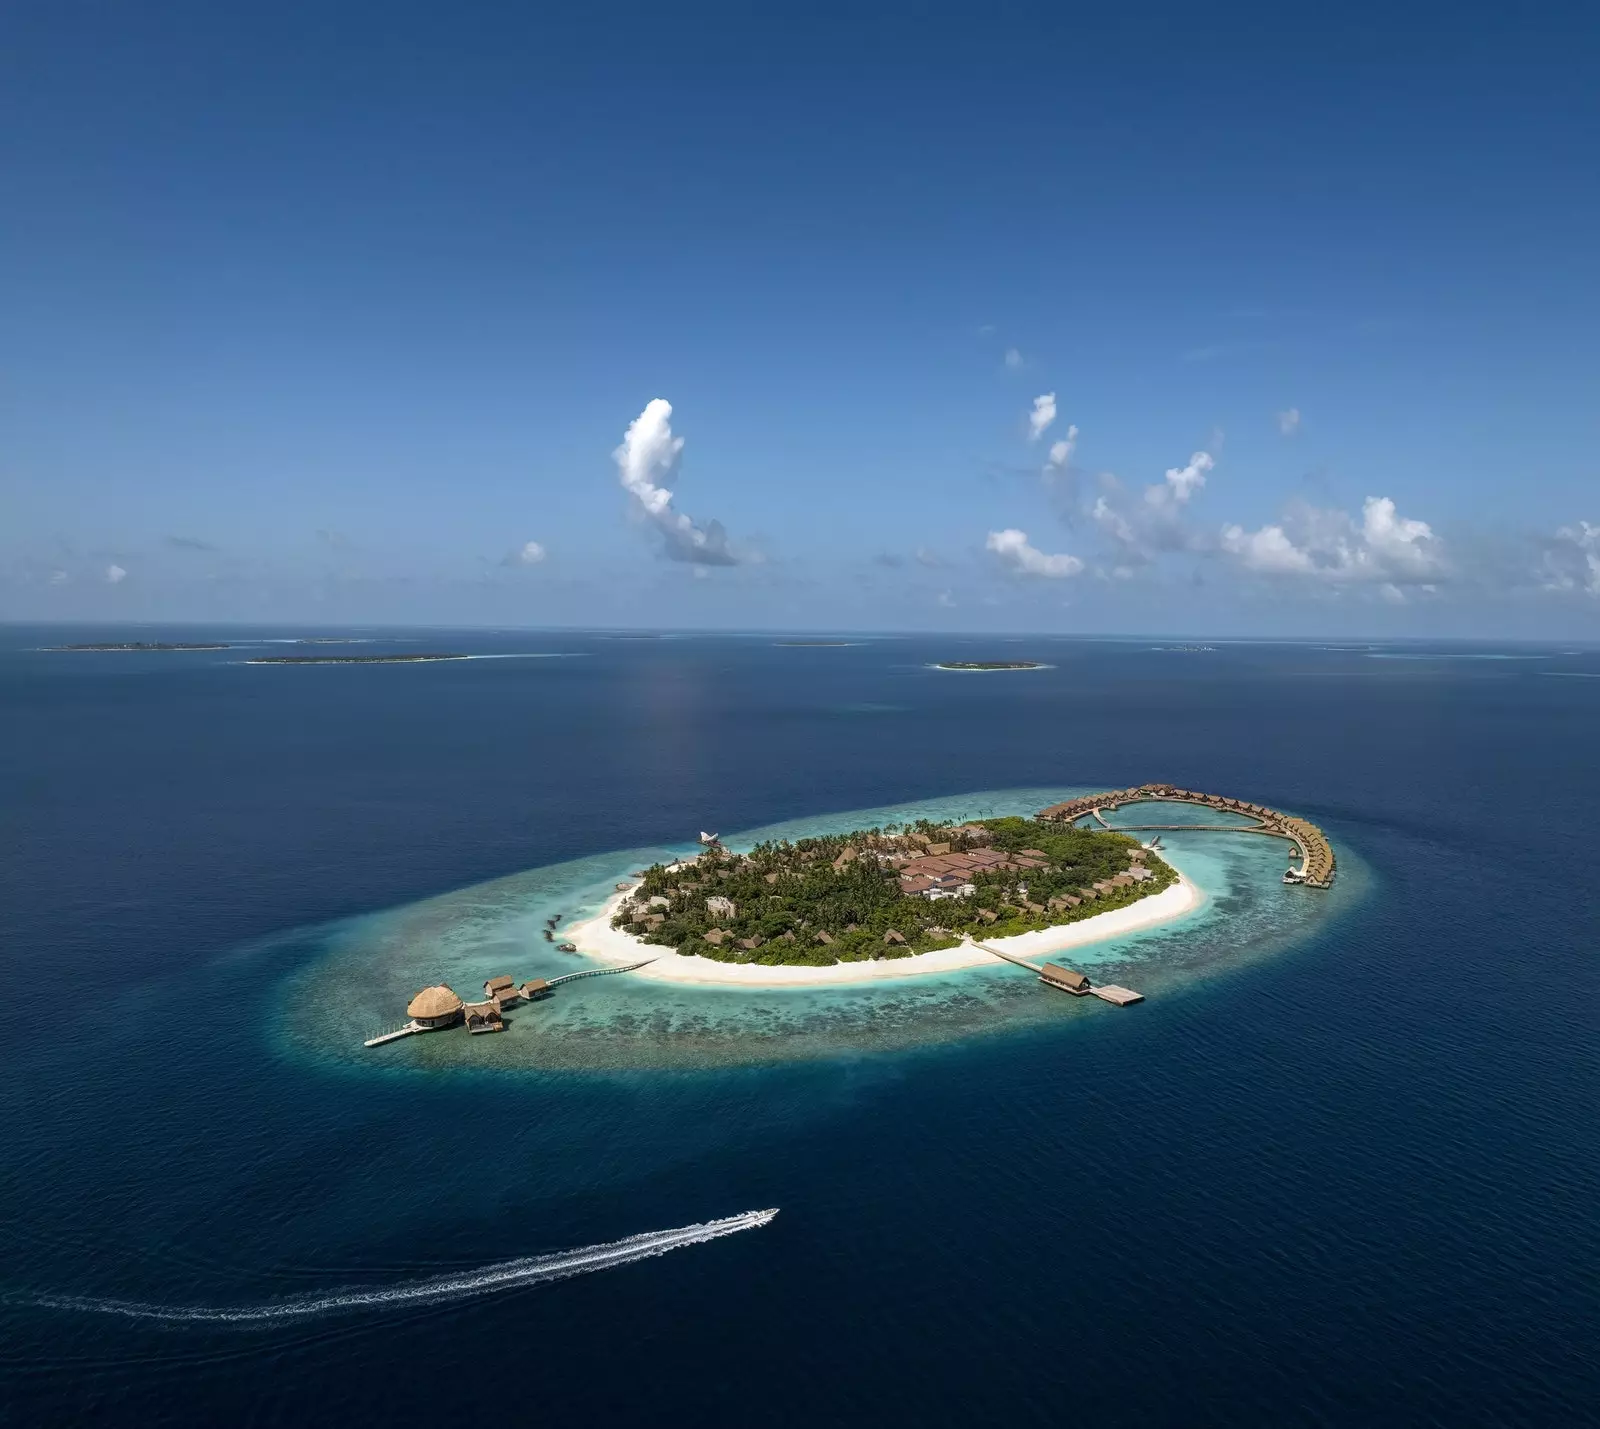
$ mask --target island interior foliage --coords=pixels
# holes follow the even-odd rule
[[[693,860],[651,866],[621,904],[612,924],[651,944],[723,962],[819,966],[909,955],[957,945],[962,934],[997,938],[1069,923],[1157,894],[1177,881],[1176,871],[1130,836],[1016,816],[950,826],[924,821],[790,841],[763,842],[742,855],[714,845]]]

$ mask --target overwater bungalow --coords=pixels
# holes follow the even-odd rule
[[[513,1000],[519,995],[515,990],[515,980],[509,975],[497,975],[484,982],[484,994],[487,999],[501,1001]]]
[[[504,1029],[504,1022],[499,1004],[493,1000],[480,1003],[467,1004],[462,1008],[468,1032],[475,1035],[482,1033],[499,1032]]]
[[[448,986],[436,985],[423,990],[414,996],[407,1008],[407,1016],[422,1028],[431,1030],[451,1026],[462,1017],[464,1004],[461,998]]]

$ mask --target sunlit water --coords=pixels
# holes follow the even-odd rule
[[[1145,642],[930,637],[800,649],[760,639],[358,631],[362,648],[583,656],[317,669],[244,668],[236,652],[62,656],[37,647],[127,631],[0,631],[0,782],[7,791],[0,969],[12,998],[0,1087],[0,1425],[431,1425],[463,1413],[576,1424],[967,1425],[1572,1425],[1594,1419],[1600,1275],[1594,880],[1562,854],[1600,842],[1600,654],[1551,649],[1544,660],[1461,659],[1499,649],[1223,645],[1204,655],[1150,650]],[[1033,811],[1071,791],[1156,779],[1243,796],[1312,818],[1334,842],[1340,874],[1330,893],[1282,886],[1286,846],[1254,835],[1168,833],[1170,854],[1209,898],[1191,917],[1071,956],[1148,997],[1127,1010],[1056,994],[1010,965],[832,991],[681,989],[619,975],[566,985],[495,1038],[445,1032],[363,1050],[425,982],[566,971],[540,924],[588,911],[621,876],[709,827],[735,838],[904,817]],[[928,663],[1015,656],[1053,668],[962,680]],[[755,1208],[782,1211],[753,1232],[702,1238]],[[240,632],[150,629],[139,638],[192,640]],[[1368,649],[1445,658],[1369,661]]]

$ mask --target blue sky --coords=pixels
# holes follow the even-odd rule
[[[1523,17],[1401,4],[1299,17],[1275,8],[872,7],[553,7],[328,3],[129,5],[62,1],[9,6],[0,53],[0,617],[831,628],[1593,636],[1600,632],[1600,457],[1596,21],[1574,6]]]

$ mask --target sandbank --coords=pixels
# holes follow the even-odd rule
[[[813,966],[775,966],[727,963],[686,955],[640,940],[610,923],[626,893],[618,893],[609,898],[599,914],[566,930],[561,936],[575,945],[579,953],[606,963],[629,963],[654,959],[632,975],[675,983],[748,987],[822,986],[843,985],[947,972],[998,962],[993,955],[969,943],[903,958]],[[986,941],[993,946],[1026,959],[1040,958],[1176,920],[1202,904],[1203,893],[1180,872],[1177,884],[1134,904],[1059,926]]]

